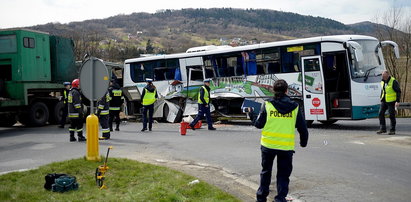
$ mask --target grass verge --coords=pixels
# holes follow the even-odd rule
[[[0,200],[3,201],[239,201],[239,200],[215,187],[203,182],[192,185],[187,184],[196,178],[180,172],[163,167],[148,164],[126,159],[118,158],[110,158],[108,164],[110,168],[106,174],[106,178],[105,182],[108,188],[100,191],[96,184],[94,175],[96,168],[103,163],[99,162],[87,161],[82,158],[54,163],[40,167],[38,169],[21,172],[15,172],[6,174],[0,176]],[[43,177],[49,173],[64,173],[76,176],[79,186],[79,190],[60,193],[45,190],[43,187],[45,181]]]

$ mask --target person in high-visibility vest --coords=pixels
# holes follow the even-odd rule
[[[147,122],[148,124],[148,131],[152,131],[153,116],[154,110],[154,104],[157,100],[158,96],[156,88],[152,82],[153,80],[149,78],[146,78],[147,85],[143,88],[141,97],[143,108],[142,119],[143,117],[143,127],[141,131],[143,132],[147,130]]]
[[[292,163],[292,158],[294,153],[295,131],[296,127],[300,135],[300,147],[306,147],[308,140],[308,132],[304,117],[302,113],[298,104],[290,99],[287,95],[288,85],[285,80],[277,80],[274,84],[274,90],[275,94],[274,98],[267,101],[263,104],[260,113],[256,119],[254,119],[254,126],[262,130],[261,135],[261,144],[262,170],[260,174],[260,185],[256,194],[257,201],[266,201],[269,194],[269,188],[271,181],[272,170],[274,159],[277,156],[277,171],[276,180],[277,194],[275,197],[275,202],[286,202],[286,197],[288,193],[289,181],[293,166]]]
[[[71,87],[71,83],[69,82],[64,82],[63,84],[65,88],[63,92],[63,95],[62,100],[64,104],[62,116],[62,119],[61,117],[59,128],[64,128],[65,124],[66,124],[66,120],[68,113],[68,95],[70,91]]]
[[[401,93],[400,86],[396,79],[390,75],[388,71],[384,70],[382,73],[381,89],[381,94],[380,98],[381,102],[380,108],[379,115],[380,130],[376,132],[379,134],[385,133],[387,132],[386,128],[385,115],[386,110],[388,109],[389,113],[389,117],[391,122],[391,128],[389,133],[387,134],[392,135],[394,135],[396,130],[396,125],[395,110],[399,105]]]
[[[116,127],[115,130],[118,131],[120,130],[120,114],[121,108],[124,102],[124,98],[123,94],[122,89],[118,83],[113,79],[112,78],[110,85],[109,90],[111,101],[110,99],[109,108],[109,123],[110,131],[113,131],[113,121],[117,122],[116,123]]]
[[[72,87],[68,95],[68,111],[70,122],[71,124],[69,129],[70,137],[70,142],[76,141],[76,139],[74,135],[76,131],[78,136],[78,141],[86,141],[86,139],[83,135],[83,114],[82,101],[81,94],[79,91],[80,86],[79,83],[79,79],[74,79],[71,85]]]
[[[106,140],[110,139],[109,119],[109,102],[111,98],[109,92],[107,92],[106,95],[101,98],[100,99],[97,104],[97,115],[99,119],[99,122],[101,126],[102,136],[98,139],[102,140]]]
[[[210,96],[210,83],[211,79],[204,79],[204,84],[200,89],[198,97],[198,113],[196,117],[190,124],[191,129],[195,130],[194,126],[195,126],[198,121],[204,117],[205,114],[207,122],[208,128],[208,130],[215,130],[217,129],[213,127],[212,117],[211,119],[210,104],[211,101]]]

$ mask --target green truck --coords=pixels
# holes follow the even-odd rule
[[[40,126],[50,123],[58,123],[61,119],[62,109],[64,105],[59,99],[64,88],[63,81],[71,81],[78,76],[78,69],[75,64],[74,45],[72,39],[49,35],[48,33],[24,29],[8,29],[6,30],[0,30],[0,126],[12,126],[18,121],[24,125],[35,126]]]

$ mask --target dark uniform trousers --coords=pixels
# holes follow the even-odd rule
[[[147,124],[148,122],[148,127],[151,131],[153,121],[154,105],[155,104],[153,104],[149,105],[143,106],[143,111],[142,115],[143,121],[143,129],[147,129]],[[147,115],[147,111],[148,113],[148,118]]]
[[[61,126],[64,126],[66,123],[66,119],[68,115],[68,103],[64,103],[63,111],[62,116],[60,123]]]
[[[83,137],[83,120],[80,118],[70,118],[70,129],[69,127],[70,136],[73,137],[75,132],[77,132],[78,136],[79,137]]]
[[[287,196],[288,192],[288,186],[290,181],[289,178],[291,174],[293,166],[292,161],[294,151],[286,151],[271,149],[261,146],[262,164],[262,170],[260,174],[260,186],[257,192],[257,201],[266,201],[266,199],[269,194],[269,188],[271,181],[272,169],[274,160],[277,155],[277,169],[276,184],[278,192],[276,198],[275,196],[275,201],[283,202],[283,199]]]
[[[213,127],[212,124],[213,124],[212,121],[210,109],[210,105],[208,104],[200,104],[199,102],[198,107],[199,110],[197,115],[193,122],[189,125],[194,126],[199,120],[203,119],[203,118],[205,114],[206,118],[208,126],[209,129]],[[208,105],[208,107],[205,106]]]
[[[120,122],[120,118],[119,113],[120,115],[120,110],[110,110],[109,113],[109,125],[111,132],[113,129],[113,121],[117,122],[116,123],[116,128],[119,128]]]
[[[381,105],[379,113],[380,130],[386,131],[386,128],[385,113],[388,108],[389,113],[389,117],[391,122],[391,131],[395,131],[396,126],[395,109],[395,103],[397,102],[393,101],[395,102],[381,102]]]
[[[109,121],[109,115],[101,115],[99,116],[99,120],[102,130],[102,137],[108,138],[109,140],[110,136]]]

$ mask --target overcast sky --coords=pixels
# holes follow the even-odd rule
[[[394,5],[407,8],[411,8],[411,0],[149,0],[145,1],[139,0],[113,0],[109,1],[105,0],[0,0],[1,5],[0,10],[0,28],[6,28],[37,25],[52,22],[68,23],[74,21],[81,21],[89,19],[99,19],[121,14],[130,14],[134,12],[146,12],[153,13],[161,9],[202,8],[219,8],[223,7],[240,8],[260,8],[292,12],[307,15],[318,16],[333,19],[348,24],[365,21],[373,21],[376,15],[383,12]]]

